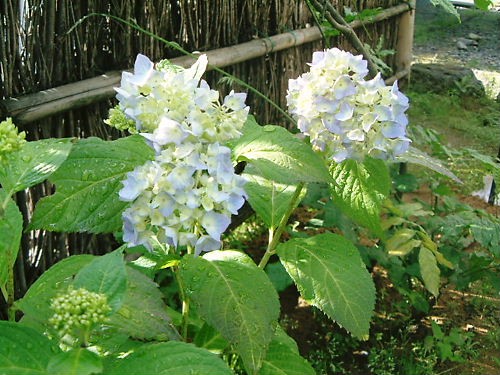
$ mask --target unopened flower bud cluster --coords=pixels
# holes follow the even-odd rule
[[[368,73],[367,62],[359,56],[334,48],[325,51],[315,52],[309,71],[294,80],[290,80],[287,98],[289,112],[297,119],[299,130],[309,137],[314,148],[323,152],[328,158],[338,162],[348,159],[362,160],[367,156],[383,159],[391,159],[407,151],[411,141],[406,136],[406,128],[408,121],[405,112],[408,108],[408,98],[399,91],[396,81],[392,86],[386,86],[380,75],[370,80],[364,80]]]
[[[105,323],[107,319],[107,315],[112,310],[108,304],[106,295],[97,293],[91,292],[83,288],[71,289],[66,293],[58,296],[53,299],[51,303],[51,307],[55,314],[50,318],[49,323],[59,332],[60,336],[70,335],[76,330],[85,330],[95,325]]]
[[[121,200],[133,203],[123,213],[124,227],[124,241],[131,245],[143,245],[151,250],[156,242],[160,242],[174,247],[187,246],[194,248],[195,253],[219,249],[221,235],[229,225],[231,213],[235,215],[244,202],[245,194],[243,189],[244,181],[241,176],[235,174],[231,159],[231,150],[223,145],[227,141],[240,135],[248,114],[248,108],[244,102],[247,95],[232,92],[220,104],[218,92],[210,89],[207,83],[200,79],[206,68],[207,59],[204,55],[188,70],[164,62],[156,66],[145,56],[139,55],[136,60],[134,73],[123,72],[121,87],[117,89],[120,109],[133,122],[140,133],[156,151],[155,159],[137,168],[128,174],[119,195]]]
[[[19,150],[25,142],[25,132],[19,132],[15,125],[13,123],[11,118],[8,118],[4,121],[0,122],[0,162],[5,159],[8,154],[13,152]]]

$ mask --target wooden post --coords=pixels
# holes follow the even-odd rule
[[[396,49],[396,59],[395,63],[397,72],[403,71],[410,72],[412,60],[413,40],[414,34],[415,12],[415,8],[416,4],[415,0],[410,0],[408,4],[412,10],[406,12],[400,16]]]

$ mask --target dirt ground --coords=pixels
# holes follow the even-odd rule
[[[413,49],[414,61],[426,63],[447,63],[472,68],[478,79],[482,80],[489,94],[493,97],[499,96],[500,90],[500,11],[485,12],[477,10],[459,9],[460,21],[453,16],[447,13],[442,8],[432,6],[429,0],[418,0],[417,4],[415,32],[415,37]],[[457,44],[461,40],[466,40],[474,33],[477,37],[477,45],[468,45],[466,49],[460,49]]]

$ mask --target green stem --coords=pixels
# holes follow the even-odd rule
[[[8,204],[11,198],[12,194],[6,194],[5,198],[0,206],[0,219],[2,219],[5,214],[7,207]]]
[[[5,287],[5,289],[1,288],[7,303],[8,321],[15,321],[15,310],[13,306],[15,301],[14,275],[14,271],[13,266],[8,268],[8,275]],[[0,219],[2,219],[6,212],[7,206],[9,203],[13,194],[11,190],[11,192],[7,193],[4,200],[1,202],[0,209]],[[11,249],[9,247],[7,250],[7,259],[11,259],[12,255]]]
[[[92,13],[85,16],[79,20],[68,30],[66,34],[71,32],[84,21],[88,18],[95,16],[106,17],[124,24],[153,38],[180,52],[185,55],[192,57],[193,59],[197,59],[199,55],[191,53],[184,49],[177,43],[169,41],[143,28],[134,22],[128,21],[113,15],[102,13]],[[230,78],[238,84],[244,87],[267,102],[278,111],[289,121],[296,126],[296,121],[283,109],[279,105],[257,89],[229,73],[213,65],[207,64],[210,68],[226,77]]]
[[[275,231],[271,228],[269,231],[269,243],[265,253],[258,265],[259,268],[264,269],[268,262],[271,256],[276,253],[276,248],[280,242],[281,237],[288,223],[289,218],[297,206],[299,202],[300,197],[302,190],[304,187],[304,183],[302,182],[297,185],[297,186],[288,208],[280,223]]]
[[[184,340],[187,341],[188,337],[189,313],[190,306],[190,302],[186,295],[184,286],[181,278],[179,275],[179,270],[177,266],[174,270],[175,277],[177,282],[179,286],[180,295],[182,302],[182,317],[181,330],[181,334]]]
[[[8,272],[8,277],[6,285],[7,298],[8,316],[8,320],[14,323],[15,319],[15,313],[14,304],[15,300],[14,295],[14,272],[13,267],[9,267]]]

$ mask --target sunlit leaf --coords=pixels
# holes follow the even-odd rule
[[[382,203],[387,197],[389,193],[391,183],[387,166],[382,160],[368,158],[362,163],[352,160],[346,160],[342,163],[333,165],[331,171],[334,181],[331,187],[331,191],[333,203],[342,209],[342,212],[356,222],[366,227],[378,236],[382,236],[382,232],[380,222],[380,212]]]
[[[171,341],[166,343],[144,344],[123,359],[117,359],[107,358],[104,374],[110,375],[139,374],[172,375],[191,375],[196,374],[225,375],[229,375],[233,374],[224,361],[214,354],[205,349],[195,347],[194,345],[182,342]]]
[[[119,200],[118,193],[123,186],[121,181],[125,179],[126,174],[153,157],[153,150],[145,142],[141,136],[132,136],[114,141],[104,141],[98,138],[91,138],[79,140],[74,146],[68,158],[50,178],[51,182],[56,185],[56,194],[40,199],[37,205],[30,225],[30,229],[43,229],[51,231],[103,233],[120,230],[122,226],[121,213],[128,204]]]
[[[272,125],[260,126],[253,120],[246,123],[241,137],[231,145],[233,149],[234,156],[237,161],[246,161],[254,166],[264,178],[285,184],[295,184],[299,182],[329,182],[331,179],[323,159],[313,151],[311,147],[282,127]]]
[[[262,219],[268,228],[276,229],[286,214],[297,207],[306,192],[305,188],[301,191],[300,196],[296,199],[293,209],[291,206],[293,198],[297,188],[297,185],[280,184],[272,180],[267,179],[259,174],[257,170],[252,166],[247,166],[243,175],[246,180],[245,189],[248,195],[248,200],[253,209]]]
[[[9,195],[37,184],[48,178],[51,174],[55,172],[66,159],[73,145],[70,139],[46,139],[25,143],[21,149],[10,155],[7,161],[0,169],[0,183]]]
[[[416,164],[425,167],[450,178],[459,184],[463,182],[454,174],[444,166],[440,160],[434,158],[422,151],[411,146],[408,151],[395,159],[399,162],[404,162]]]
[[[202,257],[184,257],[181,262],[180,274],[190,299],[195,303],[198,314],[209,324],[221,332],[222,336],[232,344],[242,359],[246,369],[250,373],[255,373],[260,368],[265,357],[268,345],[272,339],[279,314],[279,302],[277,294],[265,273],[245,254],[234,251],[213,251]]]
[[[303,298],[307,301],[321,310],[355,336],[364,339],[368,338],[369,326],[375,303],[375,288],[371,277],[366,268],[356,247],[345,238],[331,233],[327,233],[304,239],[293,239],[278,246],[277,252],[281,261],[288,272],[297,285]]]

